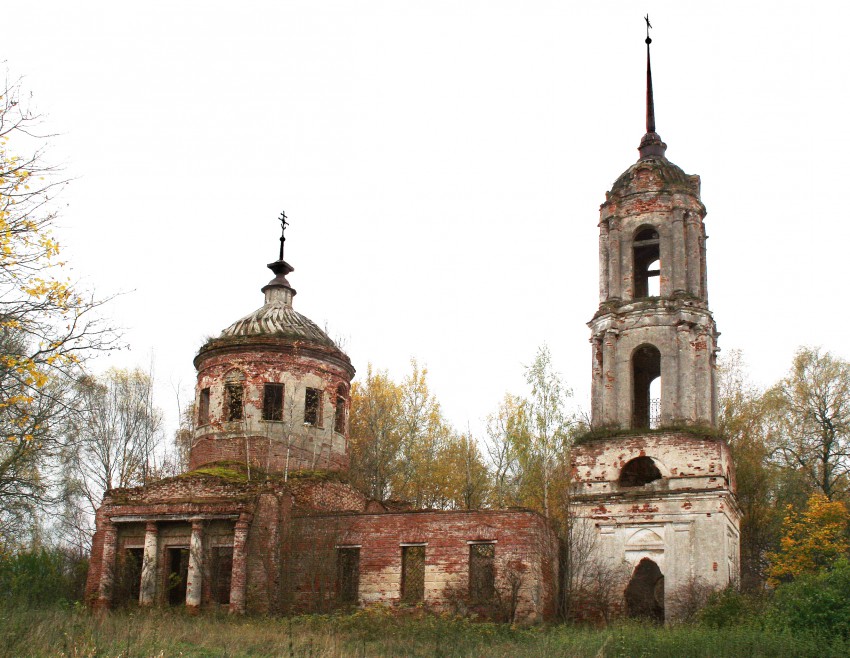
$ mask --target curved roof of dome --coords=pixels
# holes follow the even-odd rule
[[[335,343],[314,323],[308,318],[294,310],[290,305],[281,300],[274,300],[268,302],[257,310],[234,323],[222,332],[221,338],[249,336],[274,336],[289,339],[295,341],[303,340],[338,349]]]
[[[619,176],[612,186],[609,194],[619,196],[637,192],[666,190],[673,191],[681,191],[699,195],[699,177],[686,174],[682,169],[668,160],[663,156],[648,156],[640,159]],[[648,180],[642,180],[637,176],[638,172],[649,170],[654,174]]]

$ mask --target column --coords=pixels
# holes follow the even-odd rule
[[[676,328],[676,336],[678,357],[677,372],[678,419],[686,423],[692,423],[696,421],[694,397],[694,368],[693,349],[691,345],[691,331],[688,324],[679,324]]]
[[[153,521],[149,521],[146,525],[146,529],[142,567],[139,601],[140,605],[145,606],[149,606],[153,604],[156,591],[156,575],[158,563],[158,528],[157,523]]]
[[[687,213],[685,220],[686,229],[687,271],[687,281],[688,291],[697,297],[701,297],[701,287],[700,282],[701,278],[699,232],[698,224],[700,219],[692,213]]]
[[[608,223],[602,220],[599,225],[600,230],[599,243],[599,293],[600,303],[604,302],[608,299],[609,293],[609,270]]]
[[[685,228],[684,221],[684,210],[677,209],[673,211],[672,230],[671,234],[672,240],[672,288],[674,293],[684,292],[686,288]]]
[[[707,272],[706,249],[706,241],[708,237],[705,233],[704,223],[701,220],[700,225],[700,264],[701,282],[702,296],[705,301],[708,302],[707,283]]]
[[[609,297],[618,299],[622,298],[621,257],[621,252],[619,220],[613,217],[609,219],[608,247],[609,257]]]
[[[711,397],[712,387],[709,362],[712,349],[711,341],[707,331],[703,329],[694,337],[694,342],[695,400],[695,408],[698,425],[712,425]]]
[[[115,524],[107,520],[104,525],[104,536],[101,561],[101,570],[98,597],[95,607],[102,608],[107,608],[111,605],[114,582],[114,577],[117,546],[117,528]]]
[[[602,425],[611,426],[618,424],[617,403],[616,349],[617,333],[609,329],[603,336],[603,356],[602,391],[603,400],[602,405]]]
[[[203,520],[195,518],[191,520],[191,534],[189,550],[189,560],[187,581],[186,602],[186,606],[191,610],[196,610],[200,608],[201,600],[203,573]]]
[[[592,379],[591,402],[591,426],[595,428],[603,423],[602,417],[603,409],[603,386],[604,368],[603,349],[604,335],[597,335],[592,337],[590,341],[592,349]]]
[[[247,559],[247,542],[249,526],[249,515],[242,513],[235,525],[233,551],[230,599],[229,613],[234,614],[244,614],[246,610]]]

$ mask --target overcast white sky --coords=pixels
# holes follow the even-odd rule
[[[286,245],[297,309],[340,338],[361,376],[370,362],[402,378],[412,356],[428,367],[432,387],[453,424],[478,429],[506,391],[524,392],[523,369],[544,340],[581,406],[589,407],[590,357],[586,324],[597,308],[597,209],[616,177],[635,161],[644,126],[644,12],[652,19],[657,126],[673,163],[702,177],[707,216],[710,301],[725,350],[742,349],[757,383],[769,384],[785,372],[798,345],[820,345],[848,359],[847,269],[850,222],[846,193],[850,172],[850,4],[835,2],[636,2],[438,1],[172,2],[24,2],[4,5],[0,56],[12,76],[22,75],[55,138],[49,155],[77,179],[63,197],[60,237],[75,274],[104,295],[127,290],[108,310],[132,349],[98,361],[95,368],[155,364],[160,400],[174,429],[177,388],[188,402],[194,385],[193,356],[204,340],[262,304],[260,288],[272,275],[264,266],[277,257],[278,213],[284,208],[292,221]]]

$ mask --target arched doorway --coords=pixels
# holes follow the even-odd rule
[[[629,617],[636,618],[649,619],[658,623],[664,623],[664,577],[656,563],[648,558],[643,558],[637,566],[625,591],[626,611]]]

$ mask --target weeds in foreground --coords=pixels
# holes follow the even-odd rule
[[[721,628],[687,625],[664,628],[629,623],[600,630],[563,625],[553,626],[517,627],[428,614],[418,611],[403,616],[381,608],[361,610],[349,615],[307,616],[288,618],[243,617],[209,614],[192,617],[174,609],[124,610],[96,616],[81,608],[42,610],[0,609],[0,657],[99,658],[165,658],[178,657],[231,658],[271,656],[289,658],[420,656],[456,657],[471,656],[534,658],[557,656],[600,658],[677,657],[770,656],[850,656],[850,644],[845,639],[767,631],[752,623]]]

